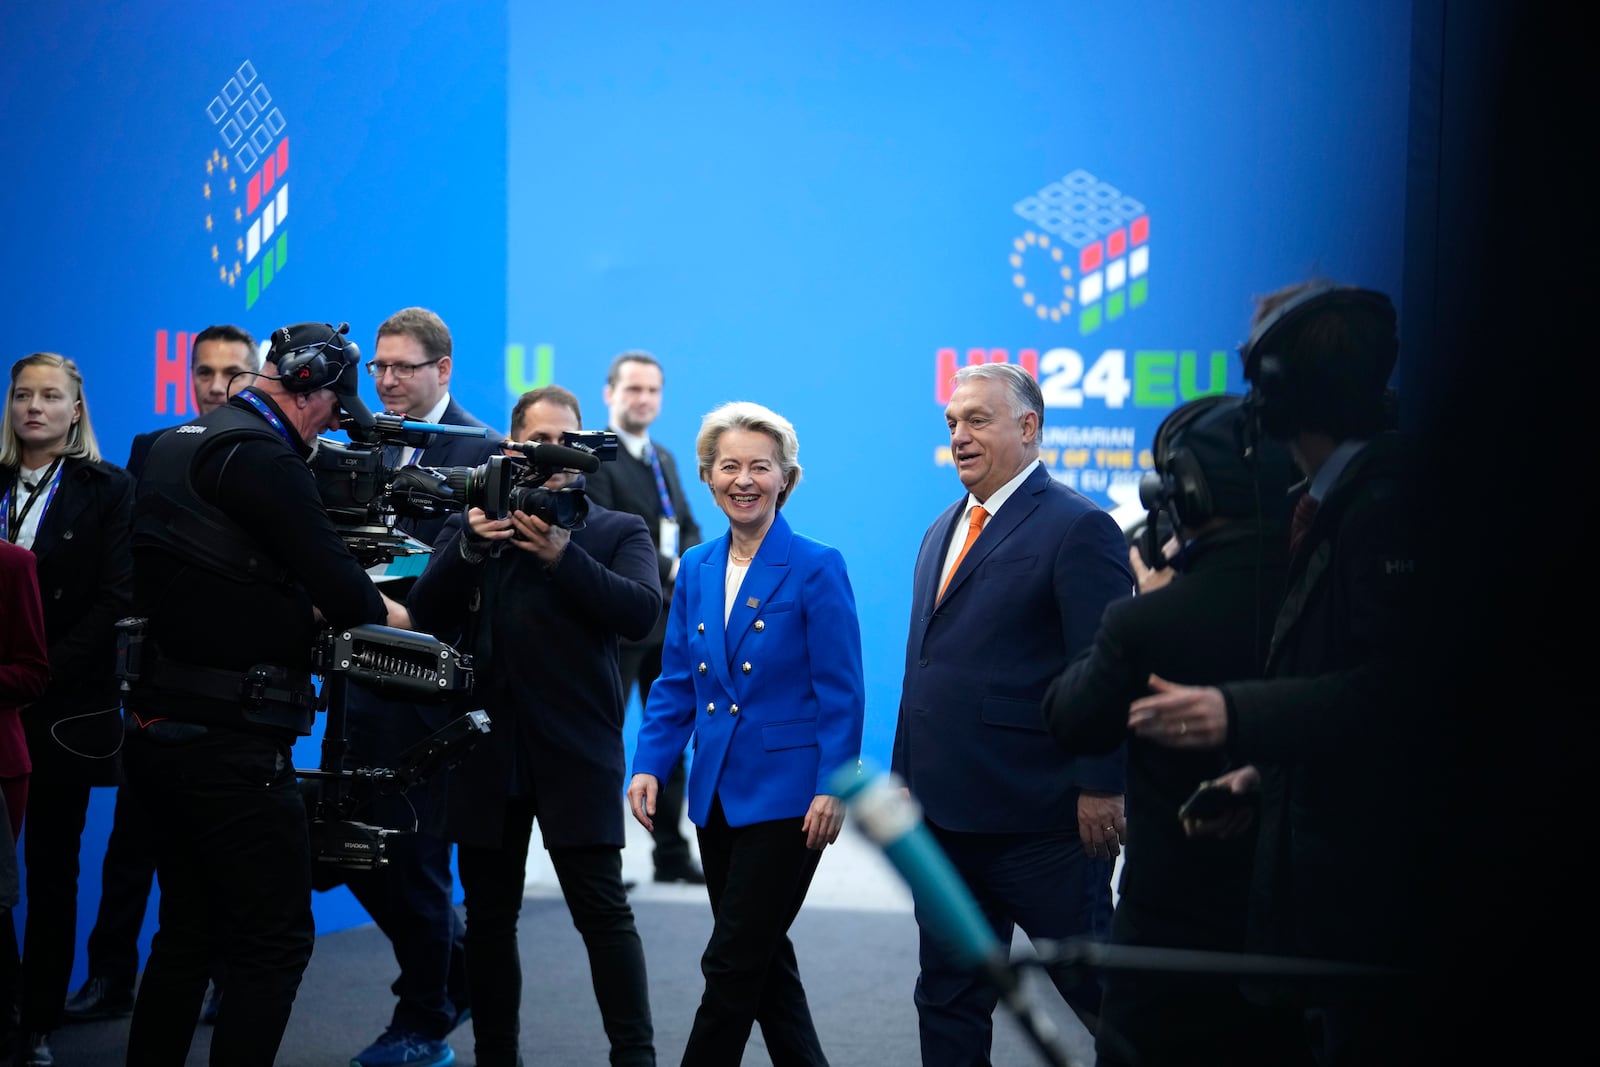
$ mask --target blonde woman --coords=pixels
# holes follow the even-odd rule
[[[18,1064],[49,1063],[48,1034],[60,1023],[72,967],[76,934],[78,852],[91,787],[117,784],[122,721],[115,669],[115,622],[130,613],[133,571],[128,538],[134,484],[127,472],[103,460],[92,428],[82,375],[74,361],[52,353],[34,353],[13,364],[0,441],[0,536],[34,553],[42,599],[51,679],[44,695],[24,710],[22,719],[32,765],[26,809],[28,833],[24,843],[26,918],[19,1028],[24,1040]]]

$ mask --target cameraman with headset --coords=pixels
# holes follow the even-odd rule
[[[1043,703],[1044,723],[1066,752],[1105,753],[1127,742],[1127,822],[1129,831],[1111,937],[1114,944],[1230,952],[1243,950],[1254,842],[1251,838],[1190,839],[1179,813],[1197,786],[1231,769],[1225,750],[1179,751],[1128,734],[1128,706],[1147,691],[1150,674],[1197,685],[1259,676],[1285,582],[1287,504],[1294,465],[1284,447],[1260,441],[1247,448],[1248,413],[1238,396],[1210,395],[1179,406],[1161,423],[1153,444],[1154,467],[1140,483],[1141,499],[1149,514],[1144,535],[1131,557],[1137,574],[1146,555],[1156,567],[1135,596],[1108,604],[1091,647],[1050,684]],[[1295,1014],[1250,1005],[1232,978],[1158,973],[1150,970],[1109,970],[1095,1046],[1099,1067],[1137,1064],[1283,1067],[1308,1062]],[[1179,547],[1169,562],[1158,546],[1164,529],[1172,529]]]
[[[1250,948],[1275,955],[1344,960],[1377,968],[1370,981],[1333,987],[1252,983],[1251,990],[1304,1010],[1308,1041],[1320,1064],[1368,1066],[1417,1063],[1419,979],[1408,973],[1422,949],[1418,858],[1430,823],[1427,782],[1433,756],[1422,747],[1428,702],[1419,696],[1415,673],[1419,579],[1414,448],[1407,439],[1386,429],[1391,414],[1386,386],[1397,354],[1396,313],[1387,295],[1315,280],[1281,289],[1260,300],[1242,355],[1257,429],[1274,440],[1286,441],[1306,480],[1292,517],[1287,595],[1277,615],[1263,680],[1236,680],[1217,687],[1181,686],[1152,673],[1150,694],[1130,704],[1129,727],[1145,741],[1195,754],[1225,748],[1237,767],[1219,780],[1236,793],[1261,792],[1249,920]],[[1191,819],[1191,834],[1237,832],[1238,819]]]
[[[126,1062],[141,1067],[181,1067],[187,1057],[216,947],[230,982],[211,1042],[211,1063],[240,1067],[273,1063],[314,939],[307,816],[290,756],[296,738],[310,733],[318,700],[310,671],[321,625],[410,624],[404,608],[379,593],[329,519],[308,463],[319,431],[338,429],[341,397],[355,398],[359,354],[340,326],[305,322],[275,330],[263,375],[219,409],[158,438],[139,481],[133,520],[136,614],[145,618],[141,642],[129,641],[126,762],[129,788],[152,828],[161,893],[159,925],[135,1005]]]
[[[415,584],[408,601],[420,625],[435,633],[464,629],[463,650],[473,654],[478,699],[493,721],[492,733],[450,775],[445,831],[456,844],[466,912],[466,953],[477,1067],[512,1067],[518,1063],[522,972],[516,936],[532,828],[536,819],[573,921],[582,936],[613,1066],[655,1064],[644,953],[622,881],[624,748],[622,735],[624,704],[618,669],[619,636],[637,640],[649,633],[662,609],[657,550],[641,516],[585,504],[578,476],[537,458],[546,449],[597,465],[594,457],[561,445],[582,426],[579,402],[571,392],[554,384],[523,394],[512,412],[511,440],[533,444],[533,499],[523,484],[513,491],[510,518],[490,520],[479,507],[448,518],[434,558]]]

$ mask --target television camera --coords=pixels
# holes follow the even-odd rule
[[[425,447],[440,435],[485,437],[486,428],[417,422],[400,415],[369,412],[358,397],[341,397],[341,424],[351,439],[348,445],[320,438],[310,464],[326,509],[348,547],[364,567],[390,562],[397,556],[424,553],[429,549],[393,527],[397,518],[430,518],[477,506],[496,519],[508,514],[516,457],[494,455],[477,467],[400,466],[397,461],[402,446]]]

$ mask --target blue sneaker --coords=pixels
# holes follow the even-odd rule
[[[352,1058],[349,1067],[445,1067],[455,1062],[455,1053],[445,1041],[428,1039],[419,1034],[391,1029],[387,1030],[373,1043]]]

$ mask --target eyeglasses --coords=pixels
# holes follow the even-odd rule
[[[364,365],[367,372],[375,379],[382,378],[385,373],[392,372],[397,381],[409,381],[420,368],[436,364],[441,360],[436,359],[417,364],[401,363],[381,363],[376,360],[369,361]]]

